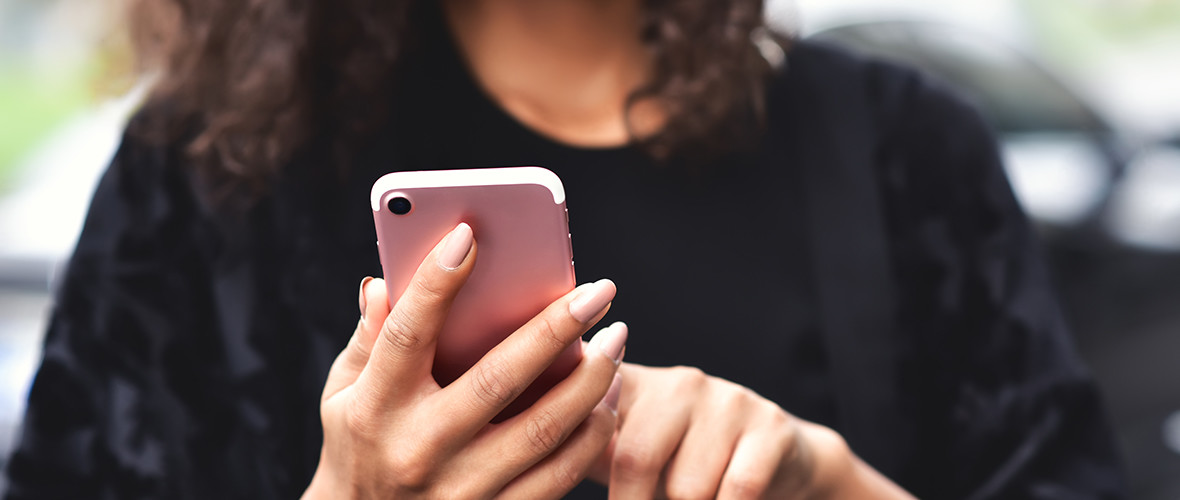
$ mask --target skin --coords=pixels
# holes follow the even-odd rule
[[[620,426],[607,450],[597,459],[590,477],[608,486],[611,499],[669,498],[678,499],[829,499],[897,499],[913,497],[856,457],[834,430],[794,417],[774,403],[733,382],[708,375],[693,367],[656,368],[624,363],[620,370],[623,382],[619,416]]]
[[[608,147],[622,145],[631,140],[624,118],[624,103],[628,95],[648,78],[650,62],[640,41],[641,13],[639,2],[632,0],[495,0],[454,0],[444,2],[446,17],[463,55],[475,78],[493,100],[520,122],[540,133],[563,143],[586,147]],[[641,137],[656,131],[663,126],[663,114],[657,102],[649,100],[637,103],[630,113],[635,134]]]
[[[429,376],[434,340],[450,302],[472,269],[475,247],[454,270],[436,263],[445,241],[421,265],[408,292],[390,312],[382,283],[373,280],[361,289],[367,307],[351,342],[332,367],[321,404],[325,441],[319,467],[304,498],[380,497],[385,498],[559,498],[586,476],[610,487],[610,498],[826,499],[831,498],[900,499],[913,497],[859,459],[834,430],[799,419],[747,388],[688,367],[656,368],[624,363],[617,369],[621,394],[616,414],[604,399],[618,365],[600,350],[592,349],[573,374],[525,413],[497,425],[487,422],[567,345],[605,314],[605,307],[592,321],[580,322],[569,315],[569,304],[582,288],[559,300],[501,344],[459,381],[443,389]],[[576,146],[618,146],[631,140],[623,111],[626,98],[646,77],[649,63],[639,39],[641,9],[637,0],[447,0],[444,4],[448,21],[471,71],[490,97],[520,122],[553,139]],[[658,130],[664,120],[658,102],[642,102],[631,114],[636,134]],[[495,366],[520,367],[510,373]]]
[[[320,403],[325,438],[319,464],[304,498],[557,498],[583,479],[594,459],[602,453],[618,424],[610,397],[603,401],[616,377],[618,362],[596,346],[601,335],[619,332],[608,328],[591,341],[580,364],[571,375],[524,412],[501,423],[489,424],[490,420],[555,359],[559,353],[605,314],[610,305],[603,301],[587,322],[576,319],[570,302],[598,290],[607,300],[615,294],[612,282],[580,287],[558,300],[483,357],[475,367],[443,389],[431,377],[435,341],[450,304],[474,266],[476,250],[466,230],[468,250],[457,266],[446,264],[447,245],[461,239],[457,228],[430,253],[391,312],[382,280],[362,281],[361,298],[363,314],[349,343],[332,364]]]

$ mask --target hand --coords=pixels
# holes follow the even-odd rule
[[[797,418],[747,388],[688,367],[655,368],[625,363],[620,369],[623,381],[619,415],[620,427],[610,446],[597,462],[590,476],[609,487],[611,499],[632,499],[662,497],[678,499],[713,498],[729,499],[766,498],[911,498],[908,494],[855,457],[840,436],[830,429]]]
[[[606,446],[615,428],[619,380],[616,372],[627,328],[618,323],[597,333],[574,372],[525,411],[499,424],[488,423],[566,348],[606,313],[616,289],[608,279],[580,287],[559,299],[483,357],[473,368],[443,389],[430,375],[436,339],[453,299],[473,268],[476,251],[470,227],[463,223],[439,243],[419,267],[408,288],[391,312],[382,280],[365,280],[361,290],[362,317],[350,342],[333,363],[321,400],[324,442],[318,467],[304,498],[380,497],[385,498],[487,498],[491,497],[542,498],[561,496],[584,478],[593,460]]]

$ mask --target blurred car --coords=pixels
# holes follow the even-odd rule
[[[944,22],[920,20],[892,20],[850,24],[822,30],[810,37],[917,67],[946,82],[976,104],[999,134],[1007,172],[1017,197],[1031,217],[1043,226],[1048,237],[1088,246],[1110,243],[1180,253],[1180,150],[1174,142],[1150,140],[1118,127],[1044,66],[1005,43],[969,28]]]

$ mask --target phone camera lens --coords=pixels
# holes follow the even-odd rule
[[[401,197],[394,197],[388,201],[388,207],[391,212],[397,215],[404,215],[411,211],[411,203],[407,198]]]

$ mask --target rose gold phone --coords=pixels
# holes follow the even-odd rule
[[[399,299],[419,265],[436,244],[461,221],[471,225],[478,248],[474,270],[454,302],[438,342],[433,372],[439,385],[448,385],[475,364],[484,354],[558,298],[574,288],[575,280],[564,190],[559,178],[548,170],[538,167],[512,167],[463,170],[396,172],[385,175],[375,182],[371,194],[380,257],[391,306]],[[497,421],[519,413],[572,371],[581,358],[581,342],[574,342],[530,387],[497,417]]]

